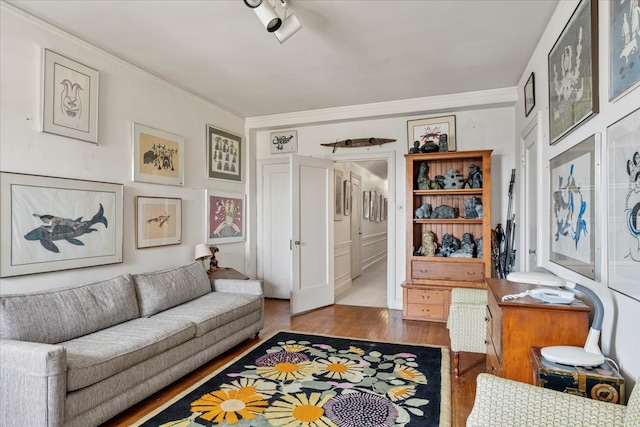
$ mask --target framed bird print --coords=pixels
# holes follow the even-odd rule
[[[94,69],[45,48],[43,52],[42,131],[97,144],[98,140],[98,112],[99,72]]]
[[[136,196],[136,246],[138,249],[161,246],[176,245],[181,243],[181,213],[182,207],[180,198],[147,197],[141,196]]]

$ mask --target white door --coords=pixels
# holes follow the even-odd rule
[[[538,199],[539,195],[538,191],[539,183],[537,168],[538,168],[538,125],[539,113],[524,130],[521,135],[523,140],[523,161],[524,195],[523,199],[524,203],[523,215],[524,233],[524,252],[521,258],[524,262],[524,271],[530,271],[538,266],[537,254],[538,206],[542,204]]]
[[[350,255],[351,261],[351,279],[354,279],[362,274],[362,261],[361,257],[362,237],[361,220],[362,222],[362,206],[361,177],[353,173],[350,176],[351,186],[351,196],[352,200],[351,207],[350,225],[351,237]]]
[[[297,314],[334,303],[333,254],[333,197],[334,191],[333,164],[331,160],[291,155],[291,169],[292,239],[291,243],[292,257],[292,283],[290,305],[291,314]]]

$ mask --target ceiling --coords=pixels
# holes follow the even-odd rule
[[[265,30],[252,10],[240,0],[16,0],[9,2],[139,67],[245,118],[274,114],[433,96],[516,86],[559,0],[289,0],[288,4],[304,27],[283,44]]]

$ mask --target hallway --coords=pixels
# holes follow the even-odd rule
[[[387,259],[384,258],[373,265],[363,270],[361,275],[352,281],[352,286],[345,292],[336,298],[336,304],[345,305],[387,308]]]

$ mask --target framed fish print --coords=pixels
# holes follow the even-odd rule
[[[205,190],[205,216],[206,244],[219,244],[245,241],[246,220],[245,199],[244,194],[236,193],[212,192]]]
[[[136,248],[140,249],[145,248],[181,244],[182,231],[181,222],[182,200],[179,198],[169,198],[136,196]]]
[[[7,277],[109,264],[122,262],[123,214],[123,184],[89,181],[42,176],[1,172],[0,177],[0,258],[0,277]]]
[[[608,181],[608,228],[607,233],[609,240],[607,257],[608,261],[608,287],[640,302],[640,283],[637,279],[640,275],[640,118],[640,108],[611,125],[607,131]]]
[[[208,125],[207,128],[207,150],[208,158],[207,162],[208,170],[208,178],[242,182],[242,141],[240,136],[231,133]]]
[[[184,186],[184,137],[136,123],[132,123],[133,168],[133,181],[180,186]]]
[[[548,55],[549,102],[550,143],[554,144],[573,130],[580,124],[599,111],[598,85],[598,0],[582,0],[579,4],[554,45]]]
[[[638,53],[638,47],[640,43],[640,5],[637,0],[618,0],[609,2],[609,41],[610,45],[609,56],[609,100],[615,100],[629,93],[640,85],[640,70]]]
[[[43,49],[42,128],[45,132],[59,135],[98,144],[98,113],[99,71],[47,49]]]
[[[599,196],[600,134],[595,134],[556,157],[550,160],[550,196],[551,216],[550,261],[565,267],[593,280],[600,281],[599,260],[599,241],[600,219],[596,214],[599,208]]]

